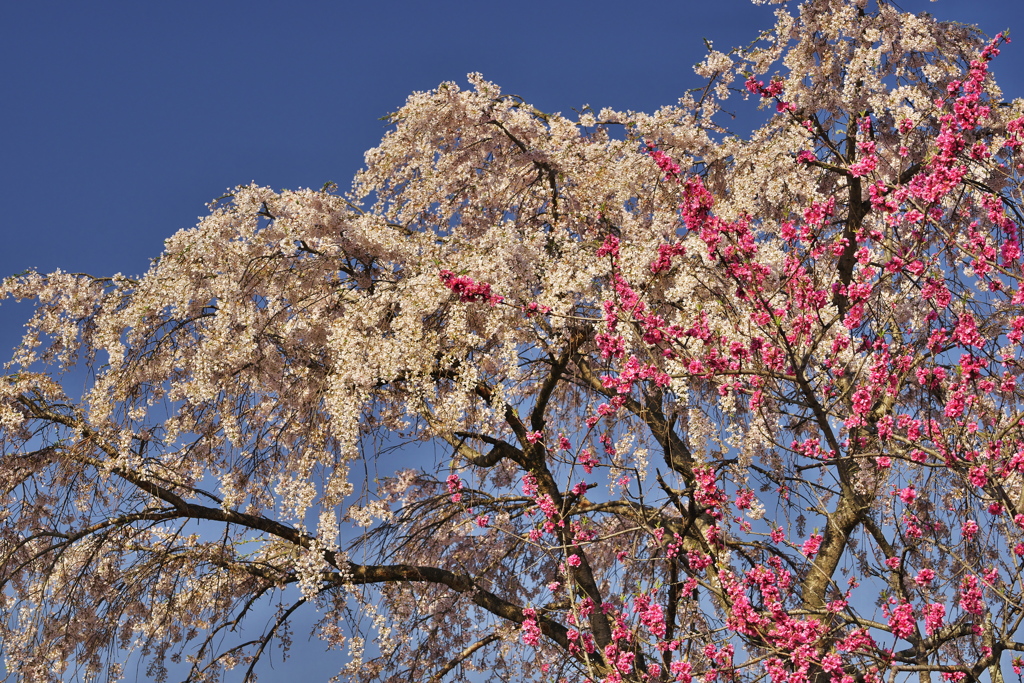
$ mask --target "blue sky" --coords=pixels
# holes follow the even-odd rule
[[[194,0],[133,2],[6,2],[0,9],[0,74],[2,146],[0,152],[1,277],[30,268],[89,272],[97,275],[141,273],[174,231],[193,226],[209,201],[233,186],[253,181],[276,188],[318,187],[331,180],[346,188],[366,149],[375,145],[386,129],[380,117],[400,106],[408,94],[475,71],[546,111],[567,111],[586,104],[647,111],[675,101],[685,89],[700,84],[691,67],[704,55],[703,37],[722,49],[746,42],[772,23],[772,8],[738,0],[693,1],[525,0],[505,3],[459,0],[369,2]],[[993,68],[1008,97],[1024,96],[1024,5],[1018,0],[905,0],[903,8],[979,25],[991,35],[1008,27],[1022,38],[1005,49]],[[28,308],[5,305],[0,314],[0,348],[11,348]]]

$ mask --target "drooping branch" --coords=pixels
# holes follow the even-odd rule
[[[498,635],[492,633],[471,644],[465,648],[442,667],[429,679],[428,683],[440,683],[444,676],[480,649],[500,639]]]

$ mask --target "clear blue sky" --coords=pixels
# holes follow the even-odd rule
[[[691,67],[703,57],[705,36],[721,50],[745,42],[772,23],[772,8],[737,0],[524,0],[501,2],[458,0],[366,2],[339,0],[184,0],[99,2],[7,1],[0,9],[0,94],[0,130],[4,130],[0,159],[1,277],[26,269],[83,271],[101,275],[142,273],[173,231],[194,225],[208,202],[229,187],[253,181],[276,188],[319,187],[331,179],[346,188],[364,153],[386,130],[379,118],[400,106],[408,94],[475,71],[549,112],[589,105],[648,111],[675,101],[685,89],[700,84]],[[1019,0],[906,0],[901,7],[980,25],[990,35],[1009,27],[1019,37],[993,66],[1007,97],[1024,96],[1024,3]],[[26,307],[0,310],[0,350],[12,347]]]

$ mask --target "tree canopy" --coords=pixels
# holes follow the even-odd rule
[[[810,0],[778,11],[776,25],[746,47],[711,53],[695,68],[705,85],[652,114],[586,109],[574,117],[542,112],[477,75],[409,98],[347,192],[238,187],[193,228],[178,232],[141,278],[29,272],[3,280],[0,295],[37,302],[25,337],[0,382],[0,651],[16,680],[118,679],[133,651],[158,681],[178,662],[191,682],[253,677],[272,648],[293,646],[290,622],[301,609],[317,613],[316,635],[337,652],[341,679],[399,681],[504,680],[638,682],[785,681],[1002,680],[1024,646],[1024,295],[1020,229],[1024,102],[1006,102],[988,71],[1007,38],[901,11],[887,1]],[[749,135],[729,129],[732,108],[761,106],[763,124]],[[91,370],[83,396],[68,394],[60,378],[79,365]]]

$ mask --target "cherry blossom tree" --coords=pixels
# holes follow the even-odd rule
[[[117,678],[132,655],[159,681],[175,663],[194,681],[253,678],[262,659],[294,642],[290,624],[302,610],[316,614],[315,635],[334,650],[344,680],[761,681],[1004,680],[1024,647],[1024,295],[1021,245],[1024,102],[1006,103],[988,69],[1007,39],[901,12],[887,1],[812,0],[777,12],[777,24],[745,49],[711,53],[696,69],[706,85],[653,114],[585,110],[574,118],[542,112],[473,74],[469,91],[450,83],[409,98],[348,192],[239,187],[194,228],[177,233],[142,278],[26,273],[3,281],[3,296],[36,301],[26,336],[0,383],[0,602],[0,642],[8,671],[21,681]],[[760,105],[764,124],[747,137],[728,129],[730,109]],[[83,396],[68,394],[61,373],[80,365],[91,370]]]

